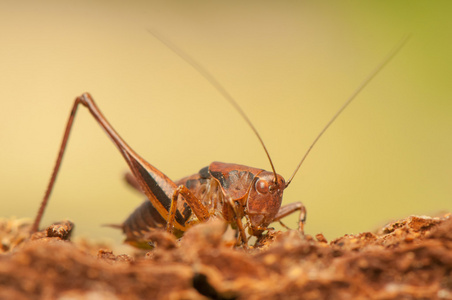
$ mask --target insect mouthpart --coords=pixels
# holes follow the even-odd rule
[[[278,174],[276,178],[272,172],[262,171],[255,179],[255,181],[249,192],[246,204],[246,213],[248,216],[250,234],[255,235],[261,232],[273,221],[281,206],[282,198],[285,185],[285,181],[283,177]]]

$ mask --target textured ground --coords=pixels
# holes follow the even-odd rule
[[[0,221],[1,252],[0,257],[0,299],[238,299],[452,299],[452,217],[446,215],[438,218],[412,216],[389,224],[374,233],[369,232],[356,235],[347,235],[329,242],[321,235],[314,237],[302,236],[296,231],[272,232],[255,247],[247,251],[231,248],[231,239],[223,234],[224,224],[217,222],[196,226],[187,232],[182,240],[178,241],[163,233],[157,233],[152,237],[157,246],[152,252],[140,252],[134,257],[127,255],[117,255],[108,250],[84,243],[72,243],[70,239],[71,223],[63,222],[29,238],[27,233],[29,225],[26,221],[9,219]]]

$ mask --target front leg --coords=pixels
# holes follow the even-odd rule
[[[301,211],[300,212],[298,223],[298,229],[303,235],[304,233],[304,224],[306,220],[306,214],[307,214],[305,206],[300,202],[295,202],[283,206],[280,208],[273,221],[274,222],[279,221],[283,218],[297,211]]]
[[[233,200],[229,195],[225,195],[226,202],[229,204],[231,211],[232,209],[234,222],[236,224],[238,232],[239,232],[240,242],[237,239],[237,245],[243,245],[243,246],[246,250],[248,247],[247,243],[248,241],[241,218],[241,214],[239,214],[238,208],[241,204],[238,202],[233,201]]]

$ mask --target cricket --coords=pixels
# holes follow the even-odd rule
[[[257,130],[236,101],[208,70],[172,43],[153,32],[151,33],[204,77],[235,109],[243,118],[259,140],[270,164],[271,171],[232,163],[213,162],[196,173],[175,181],[171,179],[135,152],[124,140],[107,120],[90,94],[85,93],[75,99],[65,130],[55,165],[43,199],[31,229],[32,233],[37,232],[57,178],[75,117],[79,106],[85,107],[113,142],[125,160],[130,170],[125,179],[133,187],[145,195],[146,199],[119,227],[126,236],[125,242],[138,247],[150,243],[145,237],[154,230],[164,230],[179,238],[191,227],[214,218],[221,218],[236,231],[236,246],[246,248],[251,237],[260,237],[270,229],[269,225],[274,222],[280,222],[284,217],[298,212],[298,229],[303,235],[306,218],[306,209],[302,202],[295,202],[282,206],[283,192],[290,184],[313,147],[330,126],[358,95],[372,80],[398,53],[408,40],[408,36],[402,39],[363,81],[318,134],[287,181],[277,172],[265,145]]]

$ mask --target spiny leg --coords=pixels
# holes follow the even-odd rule
[[[181,184],[174,192],[172,198],[171,206],[169,211],[166,228],[167,232],[172,233],[173,225],[174,227],[175,218],[177,210],[177,206],[179,198],[179,195],[183,196],[186,202],[192,210],[193,213],[195,214],[199,221],[204,222],[210,218],[210,214],[208,210],[202,202],[197,198],[195,196],[188,188]]]
[[[91,114],[111,139],[125,159],[131,170],[141,190],[147,197],[162,217],[167,218],[169,209],[171,204],[171,196],[173,192],[177,187],[167,176],[151,165],[138,155],[118,134],[103,115],[91,96],[87,93],[75,99],[66,127],[55,166],[44,197],[30,232],[33,233],[37,231],[46,207],[58,173],[67,144],[69,136],[79,104],[81,104],[88,109]],[[181,230],[186,229],[178,222],[175,227]],[[179,213],[176,213],[176,219],[182,218]]]
[[[247,247],[247,243],[248,241],[241,218],[241,216],[238,212],[237,206],[241,206],[239,202],[234,202],[232,198],[228,195],[224,195],[227,202],[231,208],[234,216],[233,217],[238,229],[241,240],[241,245],[242,243],[246,249]]]
[[[303,235],[304,233],[304,224],[306,220],[306,216],[307,214],[305,206],[300,202],[296,202],[281,206],[281,207],[278,212],[273,221],[274,222],[279,221],[283,218],[297,211],[300,211],[299,219],[298,220],[298,229]],[[287,228],[288,227],[282,224],[283,226]]]

